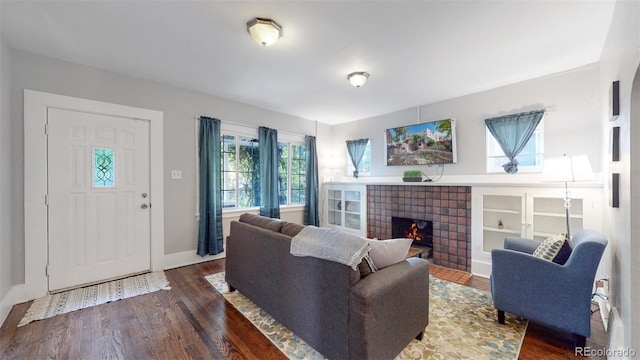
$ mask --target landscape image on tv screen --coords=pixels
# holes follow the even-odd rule
[[[455,140],[455,119],[443,119],[445,120],[434,121],[388,129],[385,131],[386,141],[386,153],[387,165],[418,165],[441,164],[448,164],[456,162]]]

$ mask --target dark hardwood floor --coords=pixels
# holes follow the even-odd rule
[[[168,291],[161,290],[153,293],[113,302],[34,322],[19,328],[17,324],[28,309],[30,302],[14,306],[0,331],[0,359],[218,359],[287,359],[282,353],[230,304],[205,280],[203,276],[224,270],[224,260],[217,260],[166,271],[172,289]],[[519,359],[566,359],[581,358],[574,356],[571,338],[566,335],[534,324],[529,324]],[[587,339],[587,347],[602,348],[605,343],[605,336],[598,312],[592,316],[592,337]],[[488,280],[472,276],[465,284],[488,292],[489,286]]]

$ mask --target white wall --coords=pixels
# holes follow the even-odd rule
[[[344,168],[346,160],[346,151],[345,140],[370,137],[372,159],[371,176],[401,176],[403,171],[409,168],[422,168],[423,172],[431,175],[435,169],[424,166],[385,166],[384,131],[389,128],[422,122],[451,118],[456,118],[457,144],[457,164],[445,165],[445,175],[486,175],[485,149],[486,145],[484,119],[501,115],[543,108],[550,110],[545,114],[545,157],[560,156],[564,153],[571,154],[588,154],[596,172],[601,171],[602,142],[600,121],[599,76],[598,64],[594,64],[570,71],[548,76],[444,101],[415,108],[376,117],[334,126],[333,131],[335,158],[341,161],[340,169]],[[521,174],[512,175],[502,174],[505,182],[516,180]]]
[[[640,3],[617,1],[610,29],[601,58],[601,81],[599,95],[605,105],[601,114],[602,133],[607,144],[609,129],[613,126],[620,126],[620,142],[621,160],[617,163],[604,162],[605,174],[618,171],[621,175],[620,192],[620,207],[616,209],[608,206],[605,201],[604,223],[608,225],[606,230],[613,256],[611,267],[611,295],[614,306],[619,309],[624,329],[623,339],[611,339],[612,344],[632,348],[640,354],[640,276],[640,242],[640,223],[638,219],[640,212],[640,138],[640,99],[640,79],[636,79],[636,90],[634,94],[635,117],[631,116],[631,89],[640,61]],[[610,121],[608,113],[609,87],[614,80],[620,80],[620,116],[614,121]],[[608,183],[605,189],[604,199],[609,199]],[[623,335],[617,332],[614,337]]]
[[[630,283],[630,298],[629,303],[631,307],[629,310],[631,332],[627,335],[630,342],[630,347],[634,349],[640,349],[640,313],[640,279],[637,274],[640,274],[640,263],[638,259],[640,256],[640,245],[637,240],[640,236],[640,224],[636,221],[632,221],[631,235],[630,239],[636,239],[636,241],[631,241],[629,255],[627,261],[631,263],[631,270],[625,279],[628,279]],[[631,151],[634,160],[631,165],[631,197],[632,201],[631,218],[636,219],[640,218],[640,150],[639,144],[635,140]],[[640,122],[640,65],[635,74],[631,96],[631,110],[630,114],[631,124],[634,124],[630,132],[633,139],[638,139],[640,136],[640,127],[637,122]],[[640,26],[640,10],[638,16],[638,23]],[[640,27],[639,25],[637,34],[640,34]]]
[[[13,209],[15,216],[14,245],[21,249],[15,256],[14,272],[24,282],[24,259],[23,176],[23,89],[29,89],[163,111],[164,115],[164,148],[165,254],[195,253],[197,237],[197,224],[195,220],[195,116],[202,115],[217,117],[224,121],[257,126],[264,125],[292,133],[311,135],[322,132],[326,133],[328,127],[309,120],[270,111],[179,88],[125,76],[110,72],[18,51],[12,51],[11,116],[15,125],[12,129],[14,164],[13,168],[14,194]],[[172,180],[169,173],[175,169],[182,170],[182,180]]]
[[[12,235],[12,187],[11,166],[11,124],[9,100],[10,90],[9,92],[11,74],[10,73],[10,60],[9,55],[10,51],[5,43],[0,29],[0,324],[11,306],[10,301],[5,301],[10,290],[13,284]]]

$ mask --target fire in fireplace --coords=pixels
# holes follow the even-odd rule
[[[413,244],[421,246],[433,246],[433,221],[396,217],[392,217],[392,238],[398,238],[403,237],[413,239]]]

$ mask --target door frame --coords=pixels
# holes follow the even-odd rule
[[[48,278],[46,272],[48,260],[48,228],[47,207],[45,203],[48,177],[47,170],[47,141],[45,130],[48,108],[55,108],[136,119],[148,120],[150,136],[150,189],[152,204],[150,220],[151,271],[163,270],[164,242],[163,148],[163,112],[37,91],[24,89],[24,186],[25,284],[26,295],[30,300],[48,294]]]

